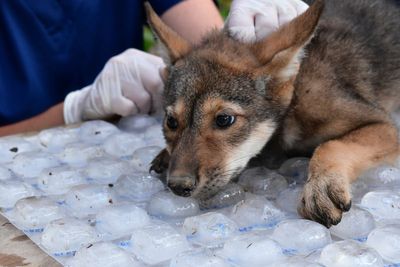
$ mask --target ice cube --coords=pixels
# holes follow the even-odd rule
[[[400,188],[400,169],[393,166],[387,165],[383,165],[369,170],[363,174],[360,178],[362,180],[366,183],[371,190],[387,189]]]
[[[283,163],[279,169],[279,173],[289,178],[290,183],[293,184],[303,184],[307,179],[308,172],[309,160],[308,158],[298,157],[297,158],[293,158],[289,159]]]
[[[5,208],[9,208],[13,207],[18,200],[24,198],[32,196],[36,195],[35,194],[35,192],[32,186],[24,182],[17,180],[6,180],[4,181],[0,181],[0,207]]]
[[[381,267],[383,266],[383,262],[381,257],[375,250],[368,247],[356,241],[352,240],[344,240],[327,245],[322,251],[321,254],[320,262],[327,267]]]
[[[219,191],[216,195],[209,199],[201,200],[199,202],[201,208],[206,209],[224,208],[235,204],[245,199],[245,193],[242,187],[239,185],[235,183],[229,183],[229,184]]]
[[[107,153],[116,157],[123,157],[132,156],[133,152],[138,148],[144,145],[144,141],[137,135],[125,133],[117,133],[107,137],[104,142],[103,146],[105,150]]]
[[[130,254],[126,251],[120,248],[116,244],[100,242],[92,245],[92,244],[83,247],[76,253],[74,257],[67,261],[66,267],[125,267],[140,267],[145,266],[133,257],[135,256]]]
[[[14,176],[13,172],[8,168],[4,166],[0,166],[0,180],[7,180],[13,178]]]
[[[360,203],[362,198],[367,192],[371,191],[368,187],[368,186],[362,179],[358,179],[353,183],[351,185],[351,195],[352,203],[358,204]]]
[[[283,191],[279,194],[277,200],[276,198],[276,203],[278,207],[287,212],[294,213],[292,214],[297,214],[297,207],[300,201],[301,194],[303,189],[299,186],[293,186],[295,187],[290,187]]]
[[[25,152],[17,155],[10,166],[13,171],[22,178],[27,179],[33,178],[37,178],[43,169],[54,167],[60,165],[60,163],[52,154],[44,152]]]
[[[103,142],[107,137],[111,135],[119,132],[118,128],[112,124],[111,124],[107,122],[98,120],[93,120],[95,121],[88,121],[83,123],[80,128],[78,133],[82,141],[87,142],[93,144],[99,144]]]
[[[76,142],[79,140],[78,133],[78,129],[76,128],[53,128],[49,129],[46,129],[41,131],[38,135],[39,140],[41,145],[51,151],[57,151],[58,149],[62,149],[66,144]]]
[[[138,149],[134,151],[132,159],[132,163],[135,168],[140,171],[147,172],[149,172],[150,166],[150,164],[154,159],[160,152],[161,151],[161,147],[155,146],[149,146],[147,147],[143,147]]]
[[[69,212],[73,215],[79,217],[85,217],[89,215],[97,213],[101,209],[111,205],[115,204],[111,193],[108,186],[100,185],[77,185],[79,186],[72,187],[70,191],[66,194],[65,198],[65,202],[67,206]]]
[[[224,245],[223,249],[218,253],[218,255],[237,266],[271,266],[275,263],[284,259],[285,257],[278,243],[271,239],[258,233],[249,232],[232,238],[227,241]]]
[[[84,174],[91,180],[95,183],[107,184],[116,182],[118,178],[122,175],[127,175],[133,173],[135,171],[132,165],[125,161],[108,158],[101,158],[91,161],[85,169]]]
[[[149,145],[163,147],[165,147],[165,140],[162,131],[162,126],[159,124],[155,124],[146,129],[145,133],[144,134],[144,138],[148,146]]]
[[[76,250],[80,249],[81,247],[86,246],[95,242],[98,240],[94,228],[90,226],[84,222],[73,218],[63,218],[51,222],[45,227],[41,237],[41,241],[40,242],[43,247],[54,256],[72,256]]]
[[[375,249],[381,255],[383,259],[392,263],[400,264],[400,224],[394,224],[392,225],[388,225],[376,228],[369,235],[367,241],[367,245]]]
[[[0,141],[0,163],[5,163],[12,162],[15,156],[19,155],[17,154],[33,151],[37,151],[39,150],[38,146],[35,145],[21,138],[15,137],[10,137],[8,138],[2,138]]]
[[[375,224],[373,216],[369,212],[364,210],[357,207],[352,207],[349,212],[346,212],[343,214],[341,222],[337,225],[331,227],[330,230],[332,234],[343,239],[354,239],[360,241],[365,241],[369,233],[375,228]]]
[[[303,257],[299,256],[293,256],[291,257],[286,259],[276,264],[276,266],[293,267],[324,267],[318,263],[314,262],[312,262]]]
[[[57,203],[47,198],[43,197],[30,197],[19,200],[15,205],[14,212],[14,219],[16,224],[25,231],[32,233],[35,232],[41,232],[46,225],[51,221],[64,217],[65,215]]]
[[[100,233],[102,240],[114,240],[128,236],[130,236],[133,230],[144,226],[150,223],[150,219],[146,211],[132,204],[123,204],[119,205],[114,205],[109,207],[103,208],[100,212],[96,214],[96,222],[95,227],[98,233]]]
[[[38,182],[37,183],[39,188],[43,191],[48,194],[65,194],[74,186],[86,183],[86,181],[80,170],[63,165],[61,166],[45,169],[42,171],[38,178]]]
[[[294,254],[306,254],[323,247],[332,242],[331,238],[330,233],[328,229],[322,225],[312,221],[301,219],[293,219],[289,220],[283,221],[277,225],[271,237],[278,242],[284,249],[285,253]]]
[[[209,212],[201,215],[186,218],[183,225],[183,231],[187,238],[194,243],[210,247],[216,247],[220,245],[228,239],[238,233],[238,227],[236,223],[224,215],[220,213],[214,212]]]
[[[387,190],[389,191],[373,191],[368,193],[362,198],[361,202],[361,206],[366,209],[378,220],[382,219],[386,219],[399,220],[400,218],[400,193],[393,191]]]
[[[248,193],[245,200],[240,202],[233,207],[230,216],[239,226],[241,231],[245,231],[249,230],[253,228],[257,228],[272,227],[285,218],[285,213],[279,209],[270,201],[261,196],[249,195]]]
[[[152,224],[136,229],[132,232],[131,244],[131,251],[141,260],[147,264],[158,264],[171,259],[180,253],[189,249],[190,248],[184,236],[177,232],[178,231],[166,224]]]
[[[119,122],[118,121],[118,126],[121,130],[129,132],[139,133],[143,133],[146,129],[155,124],[157,124],[157,122],[156,118],[143,114],[136,114],[134,115],[121,118]]]
[[[72,166],[83,166],[87,164],[91,160],[98,158],[103,157],[107,154],[102,147],[85,143],[73,143],[66,145],[65,150],[57,154],[57,157],[64,163],[66,163]]]
[[[149,200],[154,194],[164,189],[164,185],[159,179],[152,176],[148,173],[143,172],[138,172],[127,175],[123,175],[118,179],[113,188],[114,192],[123,200],[128,200],[137,202],[141,202]]]
[[[232,266],[219,257],[215,255],[210,251],[198,250],[193,251],[187,251],[179,254],[171,260],[169,267],[199,267],[197,266],[206,267],[228,267]]]
[[[270,170],[264,167],[256,167],[249,169],[245,170],[239,177],[239,184],[243,186],[245,190],[249,191],[255,194],[264,195],[268,199],[276,199],[279,193],[288,187],[286,179],[276,171]]]
[[[166,191],[162,191],[154,195],[150,201],[148,205],[148,210],[149,214],[157,217],[163,219],[173,219],[184,218],[189,216],[193,216],[199,213],[199,206],[196,200],[192,198],[178,196],[170,192]]]

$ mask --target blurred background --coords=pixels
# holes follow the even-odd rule
[[[150,27],[145,26],[144,29],[144,50],[146,51],[150,51],[154,45],[154,38],[150,29],[148,28]],[[232,1],[233,0],[217,0],[215,1],[220,11],[220,12],[224,19],[226,18],[229,12],[230,5]]]

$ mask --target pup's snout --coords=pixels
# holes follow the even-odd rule
[[[196,186],[196,178],[193,176],[173,176],[168,178],[168,187],[177,195],[185,197],[189,197],[194,190]]]

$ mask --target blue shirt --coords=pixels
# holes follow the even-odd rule
[[[4,125],[32,117],[63,101],[66,95],[70,92],[81,88],[92,83],[108,59],[120,53],[129,48],[142,48],[143,42],[143,26],[145,19],[143,1],[135,0],[0,0],[0,125]],[[161,14],[180,0],[149,0],[157,13]]]

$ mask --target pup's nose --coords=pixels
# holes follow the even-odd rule
[[[194,190],[196,186],[196,178],[192,176],[173,176],[168,178],[168,186],[175,194],[180,196],[187,197],[191,195],[191,194]]]

